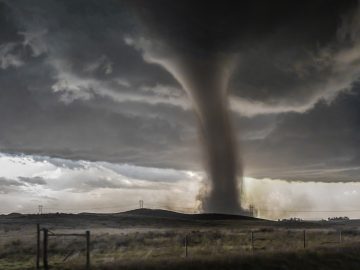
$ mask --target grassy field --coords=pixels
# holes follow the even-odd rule
[[[359,269],[360,259],[358,255],[360,251],[359,246],[343,246],[335,248],[323,248],[316,250],[279,252],[263,252],[250,255],[226,255],[204,256],[197,256],[193,258],[157,259],[138,261],[140,260],[134,260],[115,262],[100,265],[94,268],[103,270],[118,269],[132,270],[139,269],[150,270],[175,269],[204,269],[208,270],[229,269],[242,269],[251,270],[272,269],[317,270],[321,269],[332,270],[345,270]],[[81,269],[83,268],[74,266],[67,269]]]
[[[270,222],[262,220],[222,219],[211,220],[198,218],[146,216],[115,215],[47,215],[40,216],[0,216],[0,269],[34,269],[36,249],[36,223],[56,233],[82,233],[86,230],[91,230],[91,259],[92,269],[240,269],[310,269],[360,269],[360,234],[358,221],[336,222]],[[85,262],[85,238],[69,236],[54,237],[49,237],[49,262],[53,269],[83,269]],[[185,236],[187,236],[187,257],[185,257]],[[304,249],[304,230],[306,231],[305,240],[306,247]]]

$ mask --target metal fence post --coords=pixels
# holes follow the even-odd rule
[[[306,230],[303,230],[303,246],[305,250],[306,247]]]

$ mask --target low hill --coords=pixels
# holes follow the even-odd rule
[[[224,214],[212,213],[189,214],[180,213],[168,210],[156,209],[151,209],[143,208],[141,209],[137,209],[119,213],[119,215],[125,214],[127,215],[144,216],[148,217],[167,218],[177,219],[196,220],[209,220],[207,221],[216,220],[259,220],[259,219],[252,217],[241,215]]]

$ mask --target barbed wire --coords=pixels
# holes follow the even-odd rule
[[[27,234],[21,233],[21,235],[11,234],[12,232],[10,233],[9,231],[9,234],[2,234],[1,233],[0,238],[9,238],[7,237],[16,238],[16,237],[21,238],[25,237],[27,238],[31,238],[36,236],[36,233],[29,233]]]

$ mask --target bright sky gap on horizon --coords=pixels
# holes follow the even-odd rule
[[[125,164],[117,164],[102,162],[76,161],[37,156],[13,155],[0,154],[0,166],[7,169],[2,171],[2,188],[8,188],[1,195],[2,200],[11,202],[1,204],[0,209],[2,213],[18,212],[27,213],[37,213],[38,205],[44,205],[43,212],[73,212],[77,213],[89,211],[100,212],[119,212],[133,209],[138,207],[138,201],[144,198],[146,208],[160,208],[189,213],[198,212],[196,201],[197,190],[200,186],[203,173],[197,172],[141,167]],[[315,218],[324,218],[342,215],[356,218],[359,213],[358,206],[360,202],[357,195],[360,190],[360,183],[342,183],[290,182],[282,180],[258,179],[245,177],[244,186],[245,196],[258,210],[261,217],[274,219],[298,216],[308,219]],[[298,206],[304,203],[306,197],[308,201],[309,208]],[[125,198],[120,202],[113,203],[119,196]],[[319,192],[323,192],[327,197],[318,196]],[[175,196],[177,202],[168,201]],[[11,203],[15,198],[19,198],[15,204]],[[68,179],[76,179],[76,186],[72,181]],[[329,207],[329,198],[333,201]],[[267,208],[270,204],[274,208]],[[154,189],[157,191],[154,197]]]

